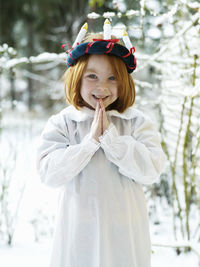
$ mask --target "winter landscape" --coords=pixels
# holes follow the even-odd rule
[[[107,0],[75,1],[59,1],[58,6],[51,0],[30,2],[22,1],[18,4],[13,0],[8,3],[3,0],[0,11],[1,22],[0,39],[0,177],[0,267],[29,266],[48,267],[60,189],[49,188],[41,183],[36,168],[36,151],[40,134],[48,118],[66,106],[62,76],[65,70],[65,51],[59,47],[64,43],[70,44],[85,21],[87,21],[91,31],[101,31],[100,26],[106,17],[111,20],[114,34],[120,39],[125,26],[135,47],[138,66],[133,75],[136,87],[136,99],[135,106],[148,113],[157,125],[164,150],[167,157],[167,165],[157,184],[144,187],[149,213],[152,244],[152,267],[200,267],[200,261],[200,72],[200,1],[175,0],[171,1],[149,0],[131,1],[125,0],[111,1]],[[7,27],[13,31],[8,32]]]

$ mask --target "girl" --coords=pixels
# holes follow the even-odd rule
[[[151,250],[149,234],[148,218],[142,184],[149,185],[158,180],[165,162],[165,157],[160,144],[159,136],[152,121],[140,111],[132,107],[135,99],[135,92],[134,83],[130,74],[136,68],[136,63],[133,46],[129,49],[124,46],[116,39],[102,39],[102,36],[91,35],[71,49],[67,59],[68,69],[65,74],[66,96],[70,106],[50,118],[41,136],[41,143],[38,149],[38,169],[42,182],[53,187],[60,187],[61,194],[54,238],[50,267],[149,267]]]

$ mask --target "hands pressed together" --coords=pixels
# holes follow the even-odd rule
[[[92,123],[90,132],[93,139],[94,138],[98,143],[99,141],[99,137],[103,134],[105,130],[107,130],[109,126],[109,122],[107,117],[104,105],[102,99],[99,99],[99,101],[97,103],[95,111],[94,118]]]

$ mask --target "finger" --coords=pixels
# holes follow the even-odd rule
[[[107,116],[104,105],[103,104],[102,102],[103,107],[102,108],[101,106],[102,110],[103,119],[107,119]]]
[[[105,109],[105,107],[102,112],[103,120],[102,118],[103,122],[103,132],[108,129],[109,123],[109,122]]]
[[[101,108],[100,110],[99,123],[99,124],[101,135],[103,134],[103,112]]]
[[[99,110],[97,117],[98,115],[97,120],[98,124],[102,119],[102,109],[100,107]]]
[[[103,110],[102,118],[103,117],[102,119],[103,123],[103,131],[105,128],[106,123],[107,119],[107,116],[105,110]]]
[[[106,110],[104,104],[102,100],[101,102],[101,106],[103,113],[103,118],[107,118]]]
[[[100,106],[99,108],[99,102],[97,102],[95,110],[94,119],[95,120],[96,120],[98,116]]]
[[[98,127],[101,131],[102,127],[102,121],[103,121],[102,117],[103,117],[102,113],[102,109],[100,107],[99,111],[96,123],[97,125],[97,129]]]
[[[102,99],[99,100],[100,106],[103,110],[104,106]]]

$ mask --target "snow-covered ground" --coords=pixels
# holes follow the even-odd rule
[[[0,246],[0,267],[13,267],[17,266],[22,267],[48,267],[48,263],[50,255],[51,247],[50,242],[47,242],[40,244],[29,242],[25,242],[21,243],[17,243],[11,248],[4,246]],[[186,254],[182,254],[178,256],[176,254],[171,248],[162,248],[154,247],[152,255],[152,267],[199,267],[198,262],[198,258],[192,253]]]
[[[31,123],[31,132],[29,128],[29,134],[23,139],[23,133],[20,137],[16,135],[16,131],[9,131],[9,129],[6,130],[8,135],[13,138],[13,133],[18,139],[19,150],[18,151],[16,168],[14,174],[18,177],[26,177],[26,185],[19,211],[17,223],[13,241],[13,246],[9,247],[0,243],[0,267],[13,267],[17,266],[22,267],[48,267],[48,263],[50,256],[53,227],[53,219],[52,214],[55,214],[56,210],[59,191],[56,189],[49,188],[43,185],[40,181],[36,171],[36,149],[38,141],[38,136],[40,129],[35,128],[39,123],[36,121]],[[198,256],[192,251],[186,254],[182,253],[177,255],[174,249],[165,247],[152,246],[152,267],[200,267]],[[151,234],[153,243],[165,243],[170,240],[173,242],[172,227],[172,220],[170,217],[170,212],[166,210],[163,203],[159,202],[157,212],[160,215],[163,211],[163,217],[159,220],[161,224],[154,224],[156,218],[151,219]],[[40,122],[40,126],[42,128],[45,122]],[[38,238],[38,242],[34,241]],[[20,145],[21,142],[23,146]]]

